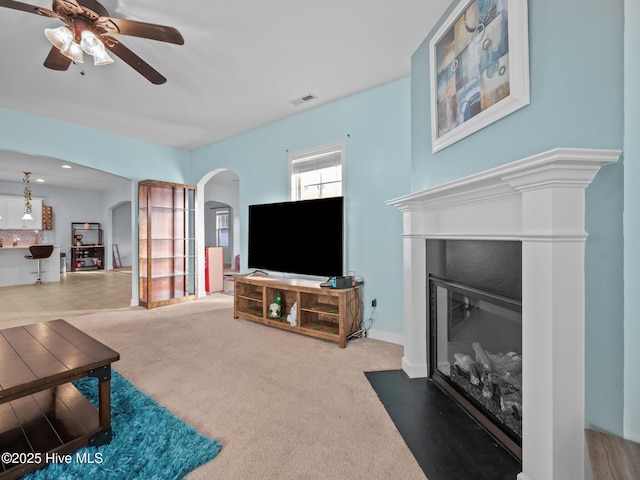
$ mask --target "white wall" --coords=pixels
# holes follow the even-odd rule
[[[129,202],[127,206],[121,211],[123,216],[116,227],[118,241],[122,243],[128,256],[130,266],[132,255],[132,228],[131,211],[132,185],[125,185],[105,191],[78,189],[55,187],[39,184],[32,184],[32,193],[34,197],[43,198],[43,204],[53,206],[53,230],[44,232],[46,236],[46,241],[60,246],[60,252],[66,254],[69,262],[71,239],[71,223],[98,222],[103,230],[103,242],[105,246],[105,264],[106,268],[111,268],[111,238],[114,231],[109,213],[111,208],[125,202]],[[22,196],[23,183],[0,181],[0,195]]]
[[[123,265],[130,266],[134,263],[132,259],[137,258],[137,244],[134,238],[137,234],[134,222],[134,212],[133,210],[136,197],[136,188],[134,181],[102,192],[102,207],[105,219],[105,257],[107,268],[113,268],[112,244],[118,244]],[[125,264],[125,256],[128,260]]]
[[[640,192],[635,178],[640,178],[640,140],[637,134],[640,123],[640,113],[637,107],[640,103],[640,92],[637,87],[640,77],[640,31],[636,26],[640,18],[640,4],[635,0],[625,0],[625,93],[625,127],[624,150],[624,281],[625,292],[624,299],[625,320],[624,325],[624,437],[640,443],[640,376],[637,372],[637,367],[640,363],[640,350],[637,345],[640,340],[640,323],[638,319],[638,308],[636,298],[640,289],[640,258],[637,247],[640,237]]]
[[[231,263],[233,269],[235,256],[240,254],[240,244],[239,189],[237,185],[233,186],[216,183],[215,175],[206,185],[204,196],[204,202],[218,202],[230,206],[232,215],[232,226],[231,228],[232,232],[231,247],[228,258],[225,255],[225,263]],[[205,212],[205,228],[207,228],[208,220],[207,212]],[[215,223],[213,229],[215,233]]]
[[[60,246],[60,253],[66,253],[68,263],[71,243],[71,222],[94,222],[105,223],[105,218],[102,206],[102,198],[100,192],[88,190],[51,187],[39,184],[32,184],[32,196],[44,199],[42,203],[53,207],[53,230],[46,232],[48,241]],[[22,196],[23,187],[22,183],[0,181],[0,194]]]
[[[117,245],[122,267],[129,267],[133,264],[132,219],[132,203],[129,201],[118,204],[118,206],[112,209],[112,245]],[[113,267],[113,246],[109,253],[110,257],[110,263]]]

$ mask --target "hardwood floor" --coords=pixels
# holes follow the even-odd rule
[[[369,372],[365,374],[410,449],[429,480],[514,480],[521,471],[521,464],[491,437],[449,397],[430,381],[424,378],[411,379],[401,370],[393,371]]]
[[[131,306],[131,269],[126,267],[121,269],[78,272],[68,272],[61,275],[61,281],[27,285],[0,287],[0,329],[60,318],[68,318],[90,313],[127,308]]]

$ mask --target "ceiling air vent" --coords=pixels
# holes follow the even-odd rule
[[[298,106],[304,103],[305,103],[318,98],[311,94],[309,94],[289,102],[296,106]]]

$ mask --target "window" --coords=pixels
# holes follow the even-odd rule
[[[229,210],[216,210],[216,229],[217,247],[229,247]]]
[[[340,196],[344,196],[344,142],[333,143],[309,149],[289,153],[290,175],[290,200],[302,200]]]

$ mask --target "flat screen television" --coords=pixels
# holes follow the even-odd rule
[[[343,196],[319,199],[254,205],[249,205],[248,226],[248,268],[325,277],[339,276],[343,274],[344,220],[344,205]]]

